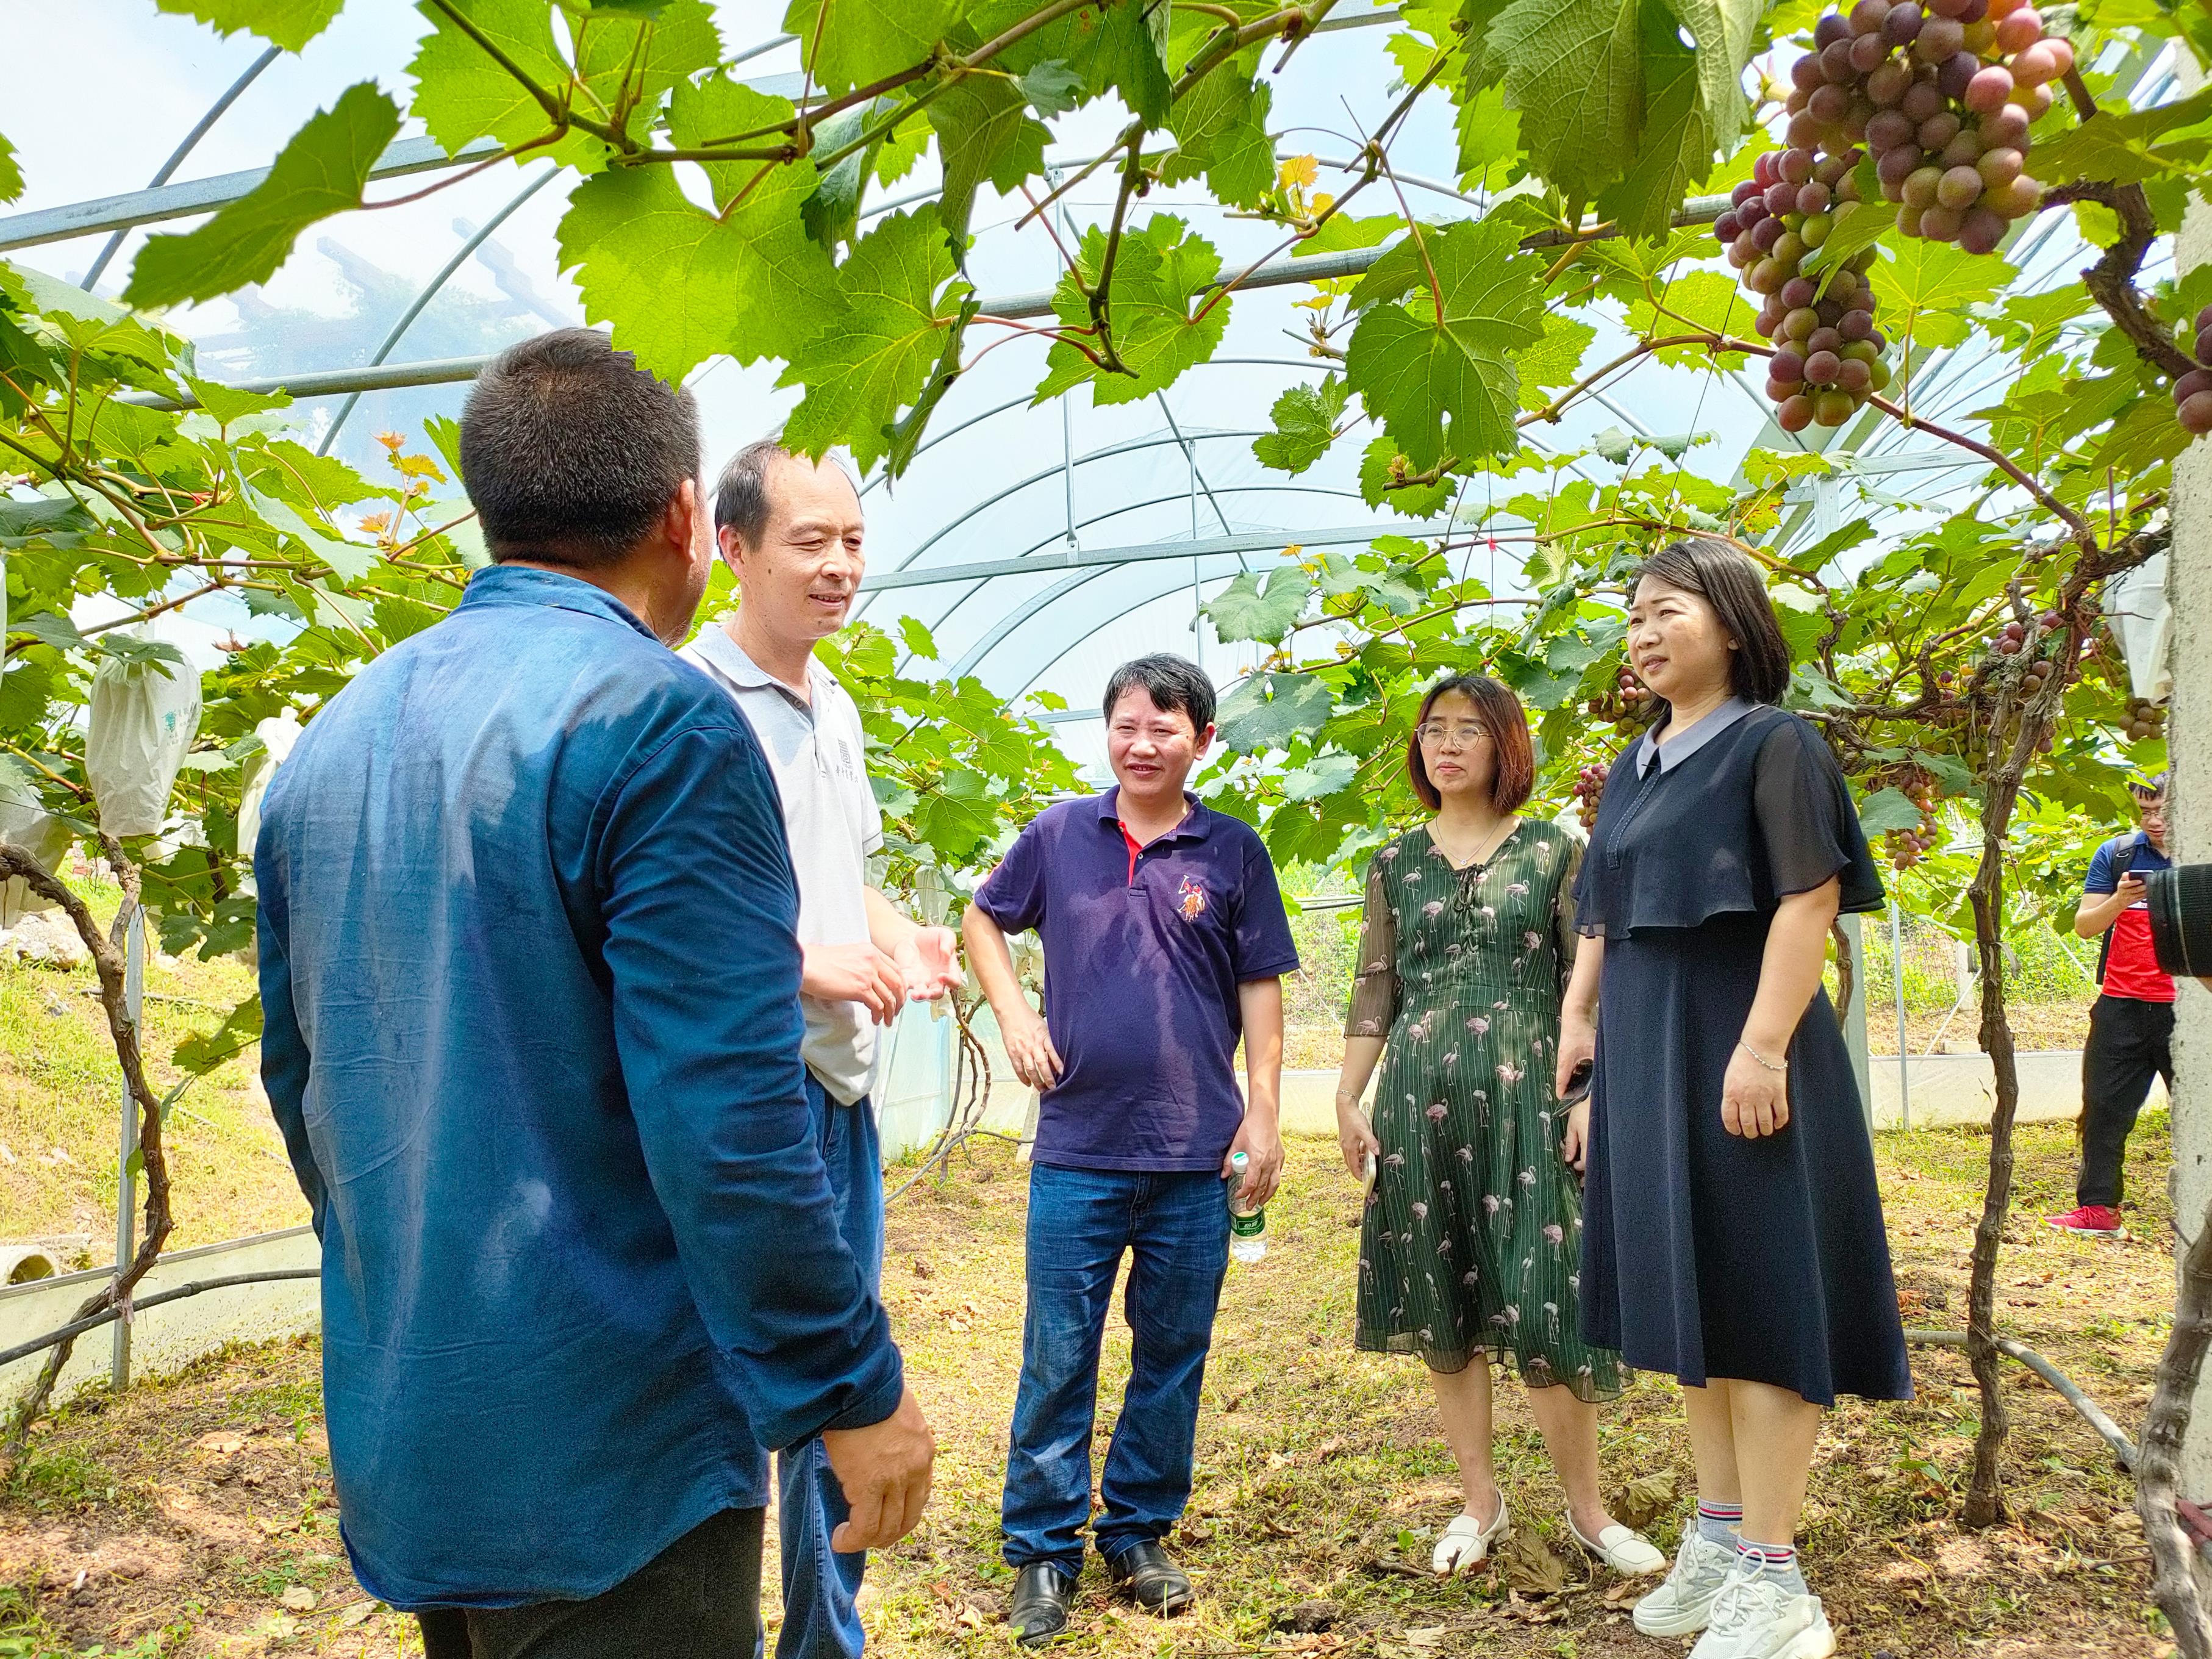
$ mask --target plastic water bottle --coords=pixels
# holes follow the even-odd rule
[[[1235,1261],[1249,1265],[1261,1261],[1267,1251],[1264,1207],[1257,1206],[1246,1207],[1239,1195],[1249,1164],[1248,1155],[1240,1152],[1232,1156],[1230,1203],[1231,1253]]]

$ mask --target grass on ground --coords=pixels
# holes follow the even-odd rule
[[[1187,1616],[1163,1624],[1114,1599],[1092,1566],[1065,1651],[1105,1659],[1220,1659],[1249,1653],[1384,1659],[1679,1655],[1635,1633],[1626,1612],[1634,1589],[1560,1551],[1559,1498],[1516,1388],[1498,1389],[1500,1474],[1533,1547],[1476,1577],[1440,1583],[1425,1571],[1431,1538],[1458,1504],[1417,1361],[1355,1353],[1347,1347],[1358,1200],[1326,1142],[1299,1139],[1270,1220],[1271,1254],[1256,1269],[1232,1268],[1206,1382],[1194,1504],[1172,1541],[1202,1592]],[[92,1393],[47,1425],[0,1506],[0,1655],[419,1654],[410,1622],[374,1604],[353,1583],[337,1541],[312,1340],[222,1354],[116,1401]],[[1925,1348],[1913,1355],[1919,1397],[1907,1406],[1846,1403],[1826,1420],[1802,1541],[1847,1655],[1920,1659],[1975,1654],[2147,1659],[2166,1650],[2147,1603],[2148,1559],[2124,1478],[2086,1425],[2030,1373],[2009,1367],[2011,1522],[1980,1534],[1957,1527],[1977,1406],[1962,1355]],[[891,1211],[884,1293],[940,1447],[935,1498],[920,1530],[874,1564],[867,1597],[872,1650],[891,1659],[1009,1652],[996,1516],[1022,1320],[1023,1170],[994,1150],[904,1197]],[[2065,1126],[2030,1126],[2020,1133],[2019,1195],[2003,1259],[2002,1324],[2051,1358],[2127,1425],[2139,1425],[2170,1319],[2166,1122],[2147,1115],[2128,1158],[2136,1238],[2103,1244],[2052,1233],[2039,1218],[2070,1202],[2072,1141]],[[1882,1136],[1877,1149],[1909,1323],[1957,1328],[1988,1141],[1967,1131]],[[1672,1383],[1646,1376],[1601,1419],[1607,1469],[1654,1509],[1653,1536],[1673,1547],[1692,1484]],[[1101,1451],[1127,1375],[1127,1331],[1115,1316],[1101,1393]]]
[[[0,1240],[22,1241],[60,1236],[88,1237],[93,1261],[112,1261],[121,1083],[112,1043],[90,965],[64,970],[17,962],[0,957]],[[169,1249],[180,1249],[304,1223],[308,1216],[256,1076],[258,1049],[251,1049],[194,1085],[171,1113],[167,1125],[177,1224]],[[205,961],[149,958],[146,972],[144,1052],[153,1087],[164,1093],[179,1075],[169,1057],[185,1036],[211,1030],[255,988],[252,970],[232,959]],[[94,905],[103,924],[111,918],[116,901],[111,890]]]

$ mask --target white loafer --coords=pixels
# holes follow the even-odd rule
[[[1452,1519],[1437,1542],[1431,1559],[1432,1570],[1440,1577],[1449,1577],[1477,1567],[1486,1559],[1492,1547],[1507,1535],[1510,1528],[1510,1513],[1500,1488],[1498,1513],[1486,1526],[1464,1512]]]
[[[1628,1577],[1650,1576],[1665,1571],[1668,1564],[1666,1557],[1640,1533],[1619,1524],[1608,1526],[1595,1541],[1581,1534],[1570,1511],[1565,1518],[1567,1529],[1578,1545],[1615,1572]]]

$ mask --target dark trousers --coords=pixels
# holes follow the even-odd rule
[[[1002,1514],[1005,1560],[1016,1569],[1043,1562],[1075,1578],[1084,1565],[1083,1528],[1091,1516],[1091,1446],[1101,1343],[1118,1268],[1125,1255],[1133,1257],[1124,1304],[1133,1337],[1131,1372],[1098,1486],[1104,1511],[1092,1534],[1100,1553],[1110,1561],[1135,1544],[1162,1539],[1182,1514],[1190,1490],[1203,1372],[1229,1253],[1225,1182],[1215,1172],[1103,1172],[1036,1164],[1031,1170],[1026,1237],[1026,1306],[1023,1364],[1012,1420]]]
[[[2124,1148],[2154,1076],[2164,1079],[2170,1096],[2174,1084],[2170,1046],[2175,1019],[2173,1005],[2101,994],[2092,1006],[2089,1033],[2083,1056],[2082,1159],[2077,1189],[2078,1205],[2118,1207],[2122,1195]]]
[[[760,1595],[764,1510],[726,1510],[697,1526],[627,1579],[588,1601],[539,1602],[501,1609],[432,1609],[419,1613],[425,1659],[753,1659],[760,1644]]]
[[[860,1659],[866,1635],[856,1603],[866,1563],[866,1553],[833,1551],[829,1539],[848,1514],[841,1484],[829,1463],[824,1445],[818,1435],[785,1449],[777,1457],[781,1557],[784,1609],[777,1647],[778,1659]],[[879,1289],[884,1244],[884,1194],[876,1121],[867,1097],[849,1105],[839,1103],[809,1073],[805,1090],[837,1211],[841,1234],[852,1250],[872,1291]]]

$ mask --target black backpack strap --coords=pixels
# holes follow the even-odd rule
[[[2137,840],[2131,838],[2116,860],[2115,887],[2124,881],[2130,872],[2136,852],[2142,843]],[[2117,917],[2114,924],[2107,928],[2102,935],[2095,976],[2095,981],[2100,990],[2106,975],[2113,934],[2117,927]]]

